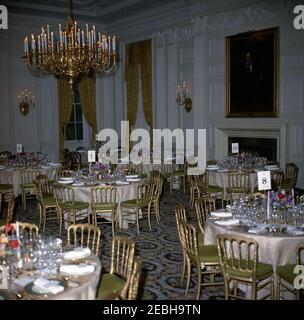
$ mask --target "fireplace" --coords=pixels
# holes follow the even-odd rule
[[[280,162],[281,167],[285,167],[287,151],[287,146],[286,142],[287,136],[287,129],[285,124],[255,123],[235,123],[218,123],[214,124],[214,145],[215,159],[221,159],[226,156],[231,152],[231,142],[239,142],[240,151],[258,152],[261,156],[265,156],[270,160],[276,160]],[[268,147],[270,150],[267,151]]]
[[[262,157],[266,157],[269,160],[277,160],[277,139],[271,138],[266,138],[244,137],[228,137],[228,149],[230,154],[231,152],[231,144],[234,143],[238,143],[239,145],[239,151],[240,153],[245,152],[251,153],[255,154],[255,153]]]

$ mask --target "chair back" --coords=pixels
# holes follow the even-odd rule
[[[136,299],[138,295],[138,291],[141,273],[141,260],[139,256],[135,256],[134,261],[128,281],[129,282],[127,292],[126,291],[124,298],[122,295],[121,297],[122,299],[131,300],[136,300]]]
[[[31,238],[33,235],[38,236],[39,230],[38,226],[34,224],[23,222],[19,222],[19,228],[24,232],[28,232]],[[12,225],[14,229],[15,231],[16,229],[16,223],[13,223]]]
[[[111,262],[110,273],[115,274],[126,280],[130,274],[132,265],[134,261],[134,257],[135,245],[134,241],[130,238],[121,236],[115,236],[112,240],[112,249]]]
[[[77,170],[81,168],[82,166],[81,158],[81,154],[80,153],[76,151],[72,151],[72,153],[71,151],[69,155],[71,162],[71,167],[74,171],[75,169]]]
[[[206,219],[208,211],[207,206],[208,205],[206,201],[208,201],[208,197],[205,196],[200,198],[195,201],[195,206],[196,214],[198,222],[199,227],[202,234],[204,234]]]
[[[67,170],[64,169],[60,170],[59,170],[58,174],[58,178],[65,177],[73,177],[75,175],[75,171],[71,170]]]
[[[36,177],[35,181],[39,186],[40,192],[43,194],[49,194],[50,192],[49,181],[48,177],[44,174],[38,174]]]
[[[181,204],[180,204],[175,207],[175,214],[177,226],[178,235],[181,242],[182,241],[181,236],[180,224],[179,223],[180,221],[184,221],[187,222],[187,218],[186,211],[183,205]]]
[[[154,191],[156,187],[154,184],[148,185],[150,184],[145,184],[137,187],[137,203],[145,202],[148,201],[152,201],[153,196],[154,192]]]
[[[283,176],[283,172],[279,171],[271,171],[271,183],[272,187],[280,188],[282,183]]]
[[[159,179],[160,177],[161,179],[161,175],[159,171],[150,171],[149,176],[149,180],[152,184],[153,183]]]
[[[299,172],[299,168],[293,163],[287,163],[285,169],[285,178],[292,180],[291,181],[292,187],[295,187],[297,183],[298,174]]]
[[[6,224],[12,223],[11,222],[13,219],[14,207],[15,203],[14,198],[13,198],[9,200],[8,205],[6,216]]]
[[[92,253],[98,256],[100,243],[101,232],[99,228],[93,225],[86,223],[82,224],[74,224],[69,226],[68,228],[67,235],[67,239],[68,245],[72,245],[76,246],[87,247],[91,249]]]
[[[243,273],[245,277],[250,278],[255,282],[256,275],[256,271],[258,259],[258,243],[253,239],[237,235],[227,235],[223,234],[217,236],[217,240],[218,250],[220,258],[220,263],[224,273],[224,276],[228,276],[228,277],[232,274],[238,274]]]
[[[161,164],[161,173],[164,174],[171,174],[173,171],[173,164]]]
[[[32,184],[33,182],[40,173],[38,170],[20,170],[21,185],[22,184]]]
[[[56,181],[58,178],[58,174],[60,170],[60,167],[55,167],[51,169],[49,173],[48,177],[50,181]]]
[[[250,183],[250,177],[249,173],[245,172],[232,172],[234,173],[229,173],[228,178],[228,182],[229,188],[241,188],[246,190],[249,191]]]
[[[57,184],[55,188],[54,186],[54,193],[57,204],[60,207],[65,206],[69,206],[73,207],[75,203],[74,189],[70,186],[58,185]]]
[[[116,201],[117,188],[112,186],[97,186],[95,187],[91,187],[91,194],[92,206],[97,205],[111,205],[111,204],[115,205]]]
[[[197,233],[195,227],[187,222],[180,219],[178,219],[178,222],[180,230],[181,242],[186,254],[191,261],[194,261],[198,262],[199,260],[198,250]]]

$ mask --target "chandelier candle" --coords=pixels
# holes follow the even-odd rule
[[[47,25],[45,29],[41,27],[41,33],[36,36],[31,34],[30,44],[27,36],[24,40],[24,59],[27,66],[34,75],[44,73],[50,73],[59,78],[67,78],[72,88],[73,83],[81,74],[100,73],[108,73],[115,67],[117,59],[116,46],[116,38],[97,32],[94,25],[91,29],[87,23],[85,27],[85,32],[78,26],[77,21],[71,18],[71,4],[68,0],[68,15],[66,23],[64,27],[59,23],[58,34]]]

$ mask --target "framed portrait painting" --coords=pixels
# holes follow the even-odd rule
[[[226,117],[278,117],[278,76],[279,56],[278,51],[279,31],[278,27],[264,30],[248,32],[226,37],[226,100],[225,113]]]

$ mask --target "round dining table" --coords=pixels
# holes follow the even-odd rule
[[[295,263],[295,258],[296,248],[299,243],[304,243],[304,232],[300,235],[294,235],[290,233],[280,232],[276,233],[270,232],[265,232],[258,234],[250,233],[255,229],[241,224],[226,226],[217,224],[218,220],[208,217],[206,221],[204,238],[205,244],[217,244],[217,236],[221,234],[246,236],[245,237],[255,240],[258,244],[258,258],[260,262],[271,264],[273,266],[274,274],[274,286],[275,292],[277,292],[276,283],[276,277],[275,273],[277,265],[283,265],[289,263]]]
[[[87,275],[75,276],[71,276],[63,275],[58,272],[51,272],[48,274],[39,270],[31,272],[22,272],[12,284],[10,291],[10,298],[26,300],[95,300],[101,273],[102,265],[99,257],[92,255],[84,260],[86,264],[94,265],[95,269],[93,273]],[[57,294],[38,294],[27,288],[31,288],[30,284],[39,277],[58,279],[64,283],[64,291]]]

